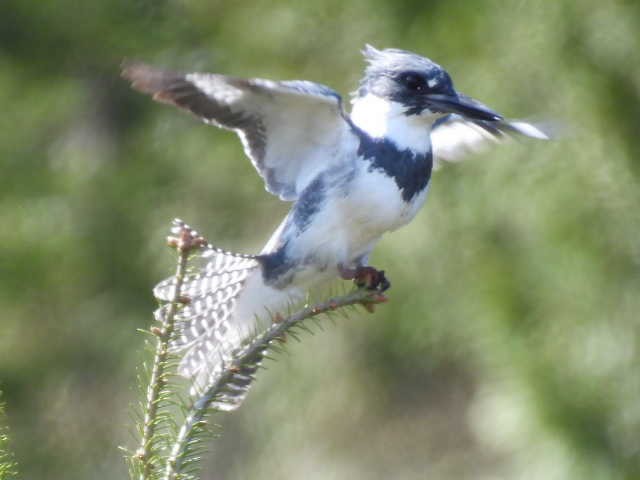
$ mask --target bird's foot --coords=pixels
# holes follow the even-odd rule
[[[339,271],[342,278],[348,280],[353,280],[357,287],[369,290],[375,290],[383,292],[390,288],[391,284],[386,277],[384,270],[378,270],[370,266],[359,266],[353,269],[340,266]]]
[[[376,290],[383,292],[389,289],[391,285],[388,279],[387,279],[383,270],[378,270],[369,266],[363,266],[356,268],[354,279],[355,284],[360,288],[365,288],[369,290]]]

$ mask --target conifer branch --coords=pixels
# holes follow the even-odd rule
[[[13,453],[9,447],[10,440],[9,437],[9,429],[5,422],[5,410],[4,403],[0,400],[0,480],[8,480],[17,477],[17,465]]]
[[[246,396],[259,367],[269,352],[278,353],[287,335],[297,339],[296,329],[308,331],[308,326],[302,324],[307,318],[317,322],[320,315],[333,319],[332,313],[337,310],[347,318],[344,307],[361,305],[370,313],[376,304],[387,301],[381,291],[358,289],[312,305],[308,305],[295,313],[287,312],[286,317],[279,313],[271,314],[271,323],[260,332],[256,332],[249,342],[232,353],[230,359],[223,362],[221,370],[213,372],[204,394],[195,393],[188,401],[182,397],[182,386],[173,380],[176,366],[176,358],[172,346],[180,326],[175,324],[181,308],[191,300],[182,294],[187,272],[190,254],[197,250],[208,247],[206,240],[181,221],[175,220],[172,233],[176,235],[168,238],[168,243],[178,251],[178,263],[175,274],[161,298],[166,301],[155,313],[156,320],[161,324],[150,329],[156,340],[155,352],[143,407],[144,418],[140,423],[140,444],[135,454],[130,457],[132,469],[131,476],[140,480],[176,480],[197,479],[206,435],[211,430],[207,428],[207,415],[217,411],[229,411],[238,408]]]
[[[178,237],[167,237],[167,244],[178,251],[178,262],[175,277],[175,287],[172,298],[165,308],[160,308],[156,313],[156,319],[160,321],[160,327],[155,327],[150,331],[156,336],[157,342],[146,397],[140,444],[133,461],[139,463],[139,480],[147,480],[152,478],[153,470],[160,466],[155,464],[157,452],[155,446],[157,440],[156,433],[160,422],[172,420],[159,415],[159,408],[163,390],[167,386],[170,349],[170,342],[175,330],[175,315],[182,302],[180,294],[182,284],[186,272],[188,260],[191,252],[203,246],[204,240],[200,237],[193,237],[188,229],[184,228],[177,232]]]
[[[375,305],[388,300],[381,292],[359,289],[342,296],[335,297],[311,306],[307,306],[286,318],[274,317],[271,326],[234,357],[205,393],[195,400],[189,410],[181,427],[168,460],[164,480],[177,480],[185,477],[185,468],[190,466],[194,459],[190,449],[196,444],[197,435],[206,428],[206,417],[211,411],[233,409],[233,401],[237,395],[243,399],[257,369],[268,351],[275,344],[284,342],[287,334],[294,328],[299,326],[307,319],[316,317],[348,306],[363,305],[370,313]],[[232,404],[231,408],[225,408],[230,401]]]

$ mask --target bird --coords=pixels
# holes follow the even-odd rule
[[[178,373],[192,380],[192,392],[203,393],[237,351],[255,335],[257,320],[302,299],[310,288],[335,278],[355,281],[362,288],[383,291],[391,286],[384,272],[368,264],[370,254],[383,235],[410,223],[425,202],[434,168],[445,162],[454,162],[489,145],[520,136],[546,140],[551,136],[542,126],[530,122],[510,120],[476,100],[457,91],[447,70],[431,60],[413,52],[393,48],[379,49],[367,44],[362,52],[366,63],[363,77],[352,96],[350,113],[345,110],[342,97],[330,87],[305,80],[274,81],[256,78],[248,79],[213,73],[183,73],[158,68],[137,61],[123,63],[122,75],[133,88],[160,101],[190,112],[205,123],[237,133],[246,153],[270,193],[291,204],[291,208],[258,255],[235,254],[209,245],[201,251],[199,267],[184,278],[180,294],[190,300],[176,316],[180,327],[171,347],[181,355]],[[153,290],[157,299],[169,302],[175,293],[176,278],[167,278]]]

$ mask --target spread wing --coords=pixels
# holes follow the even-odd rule
[[[436,168],[444,162],[457,162],[471,154],[481,152],[494,145],[519,137],[527,137],[545,140],[550,140],[551,136],[546,127],[539,125],[522,121],[509,121],[505,120],[496,122],[480,121],[471,121],[453,113],[437,121],[431,132],[431,138],[434,162]]]
[[[267,190],[285,200],[294,200],[319,172],[329,168],[331,160],[340,161],[334,154],[344,135],[350,134],[343,112],[341,98],[336,92],[326,86],[306,81],[286,81],[278,82],[260,79],[245,79],[216,74],[198,73],[185,74],[158,69],[142,63],[129,63],[124,66],[122,76],[132,82],[133,88],[153,96],[154,100],[175,105],[191,112],[207,123],[237,132],[242,142],[246,153],[265,182]]]

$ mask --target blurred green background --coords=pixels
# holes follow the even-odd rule
[[[511,117],[559,119],[568,125],[563,139],[552,143],[517,143],[442,170],[435,174],[427,206],[410,226],[383,239],[372,262],[386,270],[392,280],[391,301],[372,315],[361,314],[289,347],[289,354],[268,365],[241,411],[218,417],[225,434],[213,444],[204,479],[640,479],[640,188],[640,1],[381,1],[240,2],[196,0],[35,1],[3,0],[0,6],[0,389],[4,391],[15,450],[25,479],[111,479],[127,477],[118,444],[132,445],[129,414],[135,398],[135,371],[143,357],[143,337],[135,332],[152,322],[151,286],[171,272],[175,261],[163,242],[172,218],[179,215],[225,249],[257,252],[288,207],[266,193],[236,139],[135,93],[118,77],[121,58],[130,57],[177,69],[205,70],[278,79],[305,78],[328,84],[345,95],[355,88],[363,67],[360,51],[364,44],[410,49],[430,57],[448,68],[458,88]]]

